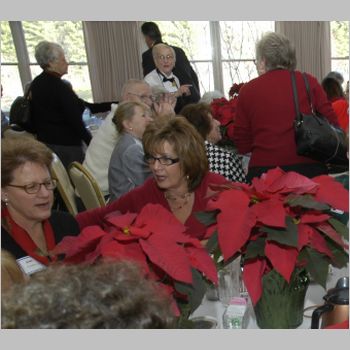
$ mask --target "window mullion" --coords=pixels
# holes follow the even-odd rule
[[[224,93],[223,88],[223,84],[222,59],[221,50],[220,29],[220,25],[218,21],[210,21],[210,32],[212,48],[213,69],[214,81],[214,89],[220,91]]]
[[[21,21],[9,21],[12,36],[16,52],[19,72],[22,85],[23,91],[25,86],[28,82],[32,81],[32,77],[30,69],[30,64],[29,57],[23,30],[22,23]]]

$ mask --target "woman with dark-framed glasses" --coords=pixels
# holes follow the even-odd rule
[[[161,205],[171,212],[181,222],[186,226],[187,232],[190,236],[203,239],[206,227],[197,220],[195,213],[206,209],[210,189],[209,185],[225,184],[227,181],[223,176],[209,172],[207,157],[203,140],[195,128],[184,117],[179,116],[169,120],[156,120],[147,126],[142,139],[145,155],[145,160],[148,164],[153,176],[147,179],[143,185],[139,186],[105,207],[79,213],[76,218],[81,228],[92,225],[101,225],[105,216],[109,213],[114,211],[139,213],[146,204],[151,203]]]
[[[1,202],[2,206],[1,217],[1,248],[10,252],[16,259],[23,272],[29,275],[42,270],[51,262],[58,259],[50,252],[65,235],[77,235],[79,231],[78,224],[70,214],[61,212],[51,211],[54,198],[53,192],[56,187],[56,180],[51,177],[50,168],[53,157],[51,151],[42,142],[24,137],[20,139],[1,139]]]

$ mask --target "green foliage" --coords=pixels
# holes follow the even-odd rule
[[[328,247],[332,253],[333,257],[332,261],[332,265],[338,268],[341,268],[347,265],[349,261],[349,254],[347,253],[343,250],[339,249],[339,245],[332,240],[327,237],[325,237],[326,242]]]
[[[7,21],[1,21],[1,62],[13,63],[17,62],[17,59],[15,49],[9,24]]]
[[[286,229],[273,229],[269,227],[263,227],[259,230],[267,233],[267,235],[266,239],[278,242],[278,243],[294,247],[298,247],[298,231],[297,226],[293,221],[292,217],[287,217],[286,220],[286,225],[287,225]]]
[[[330,218],[328,221],[331,225],[344,239],[349,240],[349,231],[348,227],[338,220],[334,218]]]
[[[252,259],[259,256],[264,257],[265,255],[265,251],[264,253],[265,247],[265,238],[264,238],[261,237],[254,241],[250,241],[247,246],[246,252],[244,255],[244,259]]]
[[[322,210],[327,210],[331,207],[326,204],[315,201],[311,195],[307,194],[308,195],[289,195],[287,198],[286,203],[292,207],[300,206],[301,207],[309,209]]]
[[[306,247],[301,252],[299,257],[302,259],[306,259],[306,268],[310,275],[316,283],[320,284],[324,288],[326,289],[326,282],[328,275],[329,260],[322,254],[313,249]]]
[[[220,210],[212,210],[214,211],[203,212],[199,212],[195,213],[196,218],[204,225],[207,226],[209,226],[215,223],[216,223],[216,217],[219,211]]]
[[[349,22],[347,21],[332,21],[331,24],[331,34],[333,38],[334,46],[334,48],[332,48],[336,51],[332,53],[332,57],[349,57]]]
[[[207,287],[206,283],[203,279],[201,274],[196,269],[192,269],[192,275],[193,281],[192,285],[180,282],[175,282],[174,285],[175,289],[182,294],[187,295],[188,301],[188,305],[179,303],[178,307],[182,308],[181,313],[185,318],[188,318],[190,314],[196,310],[200,305],[205,293],[206,293]]]

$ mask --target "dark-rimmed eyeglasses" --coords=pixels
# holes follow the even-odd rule
[[[147,100],[151,100],[153,103],[155,100],[155,96],[153,95],[142,95],[130,92],[128,93],[130,94],[138,97],[142,100],[141,101],[145,102]]]
[[[149,165],[153,165],[157,160],[162,165],[169,166],[178,162],[179,162],[179,158],[172,158],[164,156],[160,157],[156,157],[149,155],[145,155],[145,160]]]
[[[39,192],[41,188],[42,185],[44,185],[47,190],[53,190],[56,188],[57,184],[57,180],[53,179],[40,183],[33,183],[25,185],[18,185],[10,184],[6,186],[8,186],[23,189],[26,193],[31,194],[35,194]]]

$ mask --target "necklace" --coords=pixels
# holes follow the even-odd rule
[[[166,192],[165,191],[164,196],[168,202],[171,209],[173,211],[181,209],[188,204],[192,194],[192,192],[188,192],[183,194],[178,194]]]

